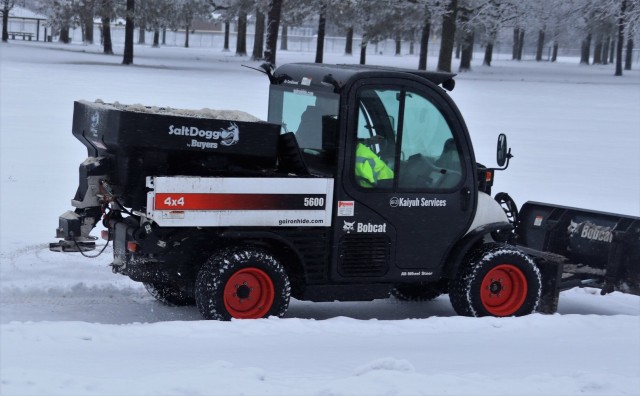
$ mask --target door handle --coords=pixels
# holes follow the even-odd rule
[[[464,212],[468,210],[469,210],[471,199],[471,191],[468,187],[464,187],[460,192],[461,196],[460,204],[461,206],[461,210]]]

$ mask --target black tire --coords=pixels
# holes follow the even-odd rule
[[[470,316],[522,316],[534,312],[539,302],[541,294],[541,274],[531,258],[513,246],[496,243],[489,243],[470,253],[462,264],[455,278],[450,281],[449,290],[450,300],[455,310],[459,315]]]
[[[447,292],[447,285],[442,282],[428,282],[430,283],[407,284],[401,284],[395,285],[395,287],[391,289],[391,295],[397,299],[403,301],[413,301],[417,302],[422,301],[430,301]]]
[[[251,247],[226,248],[210,258],[201,268],[196,279],[195,292],[196,305],[205,319],[228,320],[232,318],[247,319],[254,319],[272,316],[283,317],[288,307],[290,296],[290,283],[285,269],[275,257],[263,249]]]
[[[169,306],[184,306],[195,305],[195,300],[193,296],[176,286],[160,283],[147,283],[143,283],[146,290],[157,300]]]

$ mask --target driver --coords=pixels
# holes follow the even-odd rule
[[[362,142],[358,142],[356,149],[356,153],[355,176],[360,186],[368,188],[376,187],[378,183],[384,180],[392,180],[394,177],[394,171],[383,161],[368,147]]]

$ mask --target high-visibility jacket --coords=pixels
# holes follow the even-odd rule
[[[366,187],[374,187],[381,180],[394,179],[394,172],[369,148],[362,143],[358,143],[356,150],[355,176],[361,186]]]

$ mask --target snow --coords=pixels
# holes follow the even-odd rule
[[[406,303],[393,299],[347,303],[312,303],[293,300],[285,318],[231,322],[203,321],[195,307],[166,307],[157,302],[138,284],[109,270],[111,247],[100,258],[88,259],[75,254],[49,252],[47,243],[53,241],[58,215],[68,210],[78,182],[77,167],[86,157],[86,149],[71,134],[73,101],[83,99],[185,109],[236,109],[266,120],[268,83],[265,76],[240,66],[259,63],[211,49],[153,48],[136,46],[135,66],[120,66],[121,56],[103,56],[98,46],[10,42],[0,45],[0,395],[472,395],[640,395],[640,297],[617,292],[603,297],[594,289],[572,289],[561,294],[558,314],[513,318],[468,318],[456,316],[446,295],[427,303]],[[614,78],[612,66],[578,66],[576,59],[563,59],[557,64],[497,60],[491,68],[481,67],[478,53],[471,73],[460,75],[452,95],[466,117],[479,162],[493,166],[497,133],[507,132],[514,156],[508,171],[498,173],[494,191],[508,191],[519,204],[531,200],[640,216],[640,73],[637,69]],[[368,63],[416,67],[416,56],[368,56]],[[313,60],[311,53],[278,52],[279,63]],[[327,62],[356,63],[358,58],[327,53]],[[435,58],[429,58],[429,68],[434,68]]]
[[[248,113],[236,110],[220,110],[205,108],[199,110],[189,109],[176,109],[166,106],[161,107],[155,106],[148,106],[141,104],[134,104],[128,105],[117,102],[111,103],[104,103],[104,101],[98,99],[93,102],[84,100],[77,101],[87,106],[102,109],[114,109],[122,111],[162,115],[173,116],[183,116],[197,118],[201,118],[236,121],[255,122],[263,121],[258,118]]]

